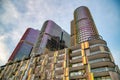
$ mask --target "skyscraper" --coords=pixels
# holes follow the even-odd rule
[[[30,28],[28,28],[19,42],[17,46],[10,57],[8,61],[17,59],[20,60],[24,57],[26,57],[30,56],[30,55],[33,50],[33,53],[41,54],[42,53],[45,51],[45,47],[46,48],[51,51],[56,51],[54,50],[62,49],[68,47],[70,47],[69,42],[70,44],[70,37],[68,33],[63,30],[61,30],[63,29],[56,24],[56,23],[51,20],[47,20],[43,25],[42,29],[41,30],[41,31]],[[33,48],[34,46],[34,50]]]
[[[39,37],[35,46],[34,45],[35,48],[33,50],[34,53],[38,53],[39,54],[44,52],[45,48],[46,48],[51,51],[54,51],[62,49],[69,47],[70,47],[70,43],[69,45],[70,41],[70,35],[59,26],[54,22],[51,20],[47,20],[43,25],[42,29],[41,30],[41,34],[40,32]]]
[[[20,60],[24,57],[28,57],[29,56],[31,52],[33,47],[37,40],[40,32],[39,30],[31,29],[33,28],[28,28],[25,32],[21,39],[20,40],[18,44],[11,55],[9,59],[9,62],[11,60],[15,60],[16,59]]]
[[[77,41],[75,42],[74,40],[75,43],[73,44],[84,42],[82,41],[86,41],[94,37],[99,38],[100,38],[100,37],[95,25],[91,15],[90,12],[87,7],[81,7],[77,8],[74,12],[74,19],[71,23],[71,36],[75,38],[74,39]]]
[[[114,64],[114,60],[108,47],[106,41],[102,39],[102,38],[99,34],[97,30],[91,15],[89,9],[87,7],[83,6],[79,7],[74,11],[74,20],[72,20],[71,25],[71,46],[80,46],[80,50],[81,51],[76,51],[74,54],[76,57],[76,59],[74,58],[78,64],[75,65],[78,66],[82,68],[80,71],[79,69],[78,69],[71,71],[72,75],[76,74],[80,76],[73,77],[72,79],[77,79],[77,78],[81,80],[85,79],[90,80],[119,80],[120,78],[120,73],[119,69],[115,63]],[[80,61],[82,62],[78,63],[80,57],[81,57]],[[75,63],[73,59],[70,59],[73,61],[74,65]],[[87,74],[86,78],[84,78],[85,76],[85,74]],[[79,55],[78,56],[78,52],[81,54]],[[78,57],[78,61],[77,59]],[[85,67],[83,68],[81,67]]]

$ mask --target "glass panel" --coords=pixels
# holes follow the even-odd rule
[[[73,76],[83,75],[85,72],[85,70],[81,70],[77,72],[71,72],[70,74],[71,78]]]
[[[109,71],[115,71],[114,68],[103,67],[101,68],[92,69],[91,72],[96,72]]]

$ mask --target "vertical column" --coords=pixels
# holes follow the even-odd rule
[[[20,80],[22,80],[25,74],[26,69],[27,70],[29,62],[29,60],[25,60],[27,61],[23,61],[23,63],[20,69],[19,75],[20,75]],[[22,73],[21,75],[20,73],[21,71]]]
[[[51,79],[54,80],[55,78],[55,66],[57,62],[58,52],[59,51],[55,51],[54,54],[53,63],[51,65],[51,73],[52,71]]]
[[[86,40],[86,42],[81,43],[81,48],[82,60],[83,65],[84,64],[87,76],[87,79],[90,80],[94,80],[94,77],[92,72],[91,71],[90,64],[88,63],[88,59],[85,51],[88,49],[89,49],[89,44]]]
[[[76,30],[77,30],[75,25],[75,21],[73,19],[71,22],[71,46],[75,46],[77,44],[76,40],[77,42],[76,36],[77,36],[76,32],[77,34]]]
[[[69,71],[68,60],[68,56],[69,50],[67,49],[65,49],[65,53],[64,60],[63,64],[64,74],[63,80],[69,80]]]
[[[16,63],[14,61],[11,65],[10,71],[8,72],[7,79],[13,78],[14,74],[16,67],[15,69]],[[11,70],[12,70],[12,71],[11,72]]]
[[[4,69],[1,71],[0,75],[0,79],[3,78],[5,72],[8,68],[8,65],[6,65]]]
[[[34,75],[33,76],[36,64],[37,58],[35,57],[33,57],[32,64],[30,64],[30,68],[29,68],[27,76],[28,76],[27,80],[30,80],[31,78],[35,78],[33,77]]]
[[[22,67],[23,63],[23,62],[22,60],[19,64],[21,65],[19,66],[17,72],[16,70],[15,74],[16,80],[19,75],[18,73],[20,73],[20,68]]]
[[[41,65],[41,72],[40,70],[41,74],[41,79],[39,80],[44,80],[46,77],[46,65],[48,62],[48,55],[44,55],[44,58]]]

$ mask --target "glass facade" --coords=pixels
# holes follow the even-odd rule
[[[98,72],[111,71],[115,71],[115,69],[113,68],[106,67],[102,67],[100,68],[96,68],[91,70],[91,72]]]
[[[105,61],[110,61],[110,59],[108,58],[97,58],[99,59],[90,60],[89,63],[93,63]]]
[[[72,76],[76,76],[81,75],[81,76],[85,74],[85,70],[80,70],[76,72],[71,72],[70,74],[71,78]]]
[[[38,49],[38,52],[35,51],[35,53],[43,53],[45,49],[46,48],[50,50],[51,51],[59,50],[60,49],[64,49],[65,47],[69,47],[70,45],[70,35],[59,27],[57,24],[50,20],[49,20],[45,22],[41,30],[40,36],[38,40],[38,42],[35,48],[36,49]]]
[[[24,40],[25,40],[29,42],[34,44],[38,38],[40,31],[39,30],[35,30],[31,28],[30,27],[29,32],[27,35]]]
[[[30,55],[31,51],[34,51],[34,53],[42,53],[44,52],[46,48],[50,50],[51,51],[60,50],[58,49],[63,49],[70,46],[70,35],[59,27],[57,24],[50,20],[49,20],[45,22],[41,30],[41,33],[40,31],[29,28],[26,31],[20,41],[15,49],[12,54],[9,60],[22,59],[24,57],[28,57]],[[33,49],[35,50],[32,50]]]
[[[33,46],[30,45],[26,43],[22,43],[22,44],[14,59],[16,59],[20,60],[24,57],[28,57],[30,54],[33,47]]]
[[[112,80],[110,76],[107,76],[103,77],[97,77],[93,79],[95,80]]]
[[[98,36],[99,38],[98,34],[99,35],[93,20],[91,15],[87,7],[80,7],[76,9],[74,13],[74,18],[75,24],[77,35],[77,43],[82,43],[80,42],[87,41],[90,37],[94,36]]]
[[[13,52],[9,59],[10,60],[17,60],[15,59],[20,60],[24,57],[28,57],[30,54],[32,49],[38,38],[40,32],[38,31],[40,30],[35,30],[31,28],[28,28],[24,34],[16,47]]]

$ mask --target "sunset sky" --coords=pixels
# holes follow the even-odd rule
[[[76,8],[80,6],[87,6],[90,10],[97,28],[99,33],[103,38],[103,39],[107,41],[107,44],[115,60],[115,63],[120,66],[120,0],[0,0],[0,65],[1,65],[5,64],[16,46],[22,36],[27,28],[30,27],[35,28],[33,29],[38,29],[40,30],[44,22],[49,19],[54,21],[66,31],[69,33],[70,33],[70,23],[73,18],[73,13]]]

